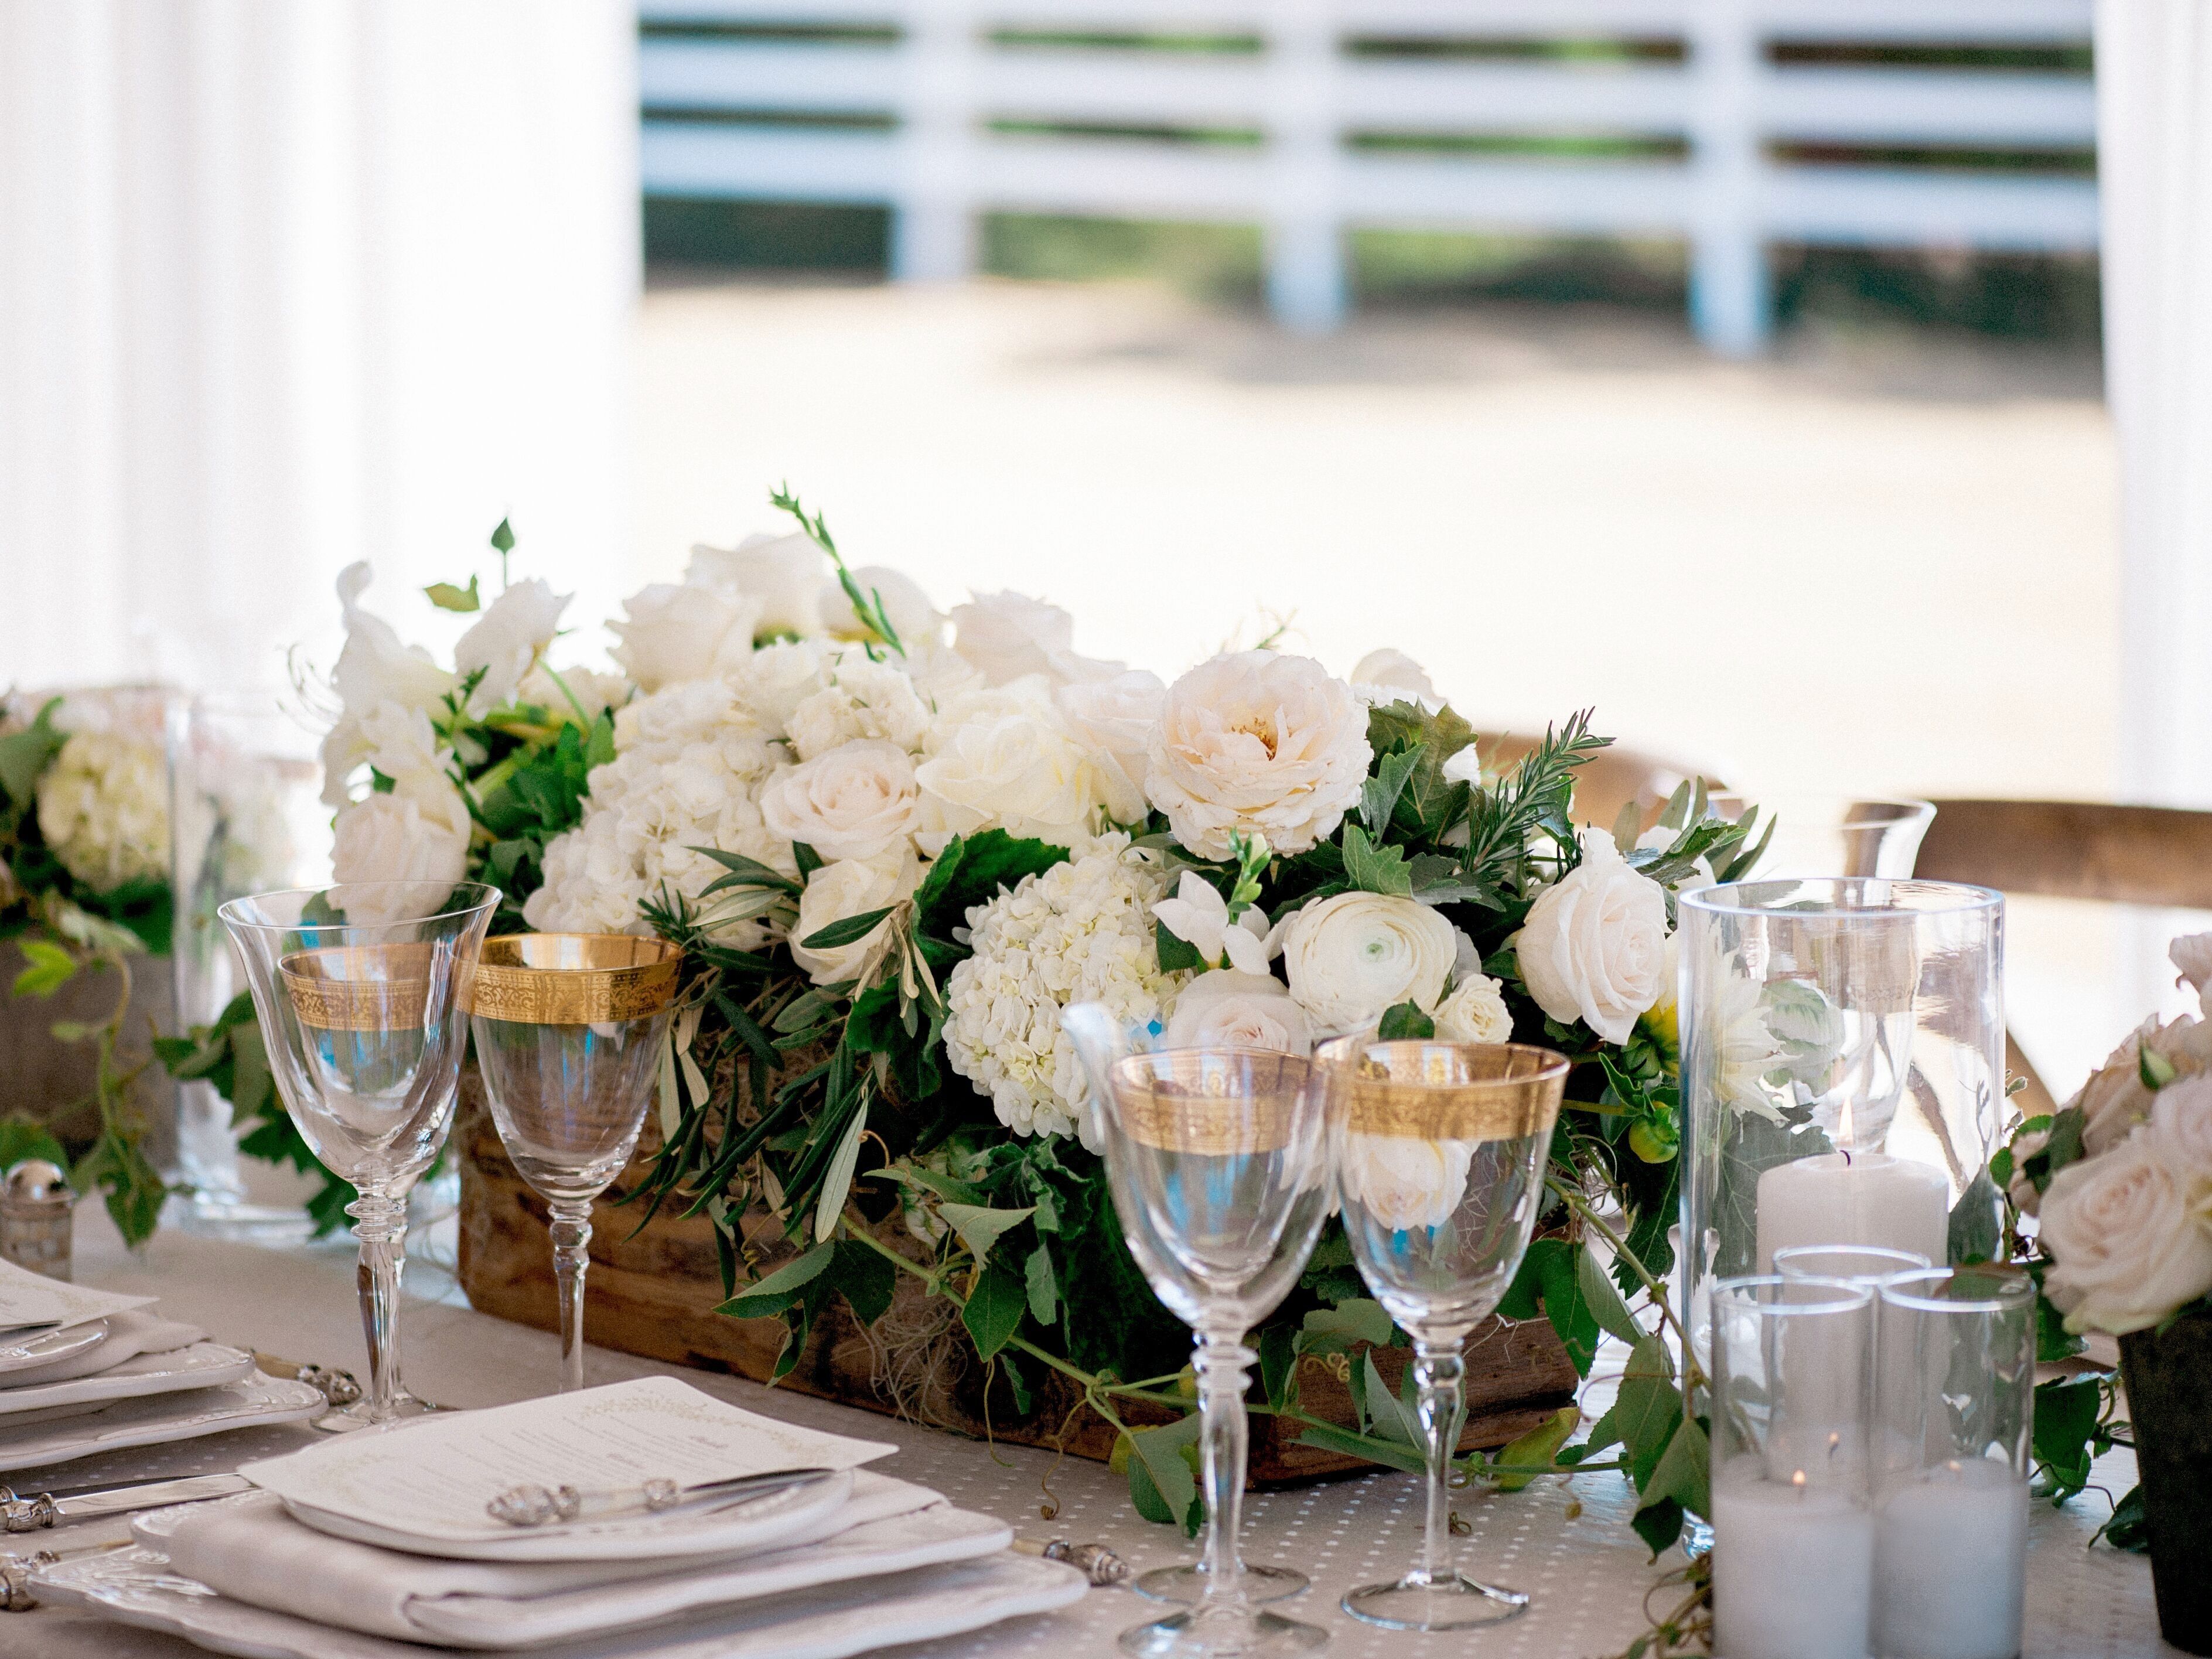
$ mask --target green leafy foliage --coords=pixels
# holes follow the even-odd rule
[[[1029,1306],[1029,1291],[1024,1276],[995,1262],[984,1269],[962,1310],[962,1322],[974,1341],[978,1355],[988,1361],[996,1355],[1015,1334]]]
[[[482,604],[477,578],[472,574],[465,589],[451,583],[441,582],[428,585],[422,590],[432,605],[442,610],[458,613],[471,613],[479,611]]]
[[[1379,1023],[1377,1035],[1381,1042],[1431,1039],[1435,1034],[1434,1020],[1414,1003],[1408,1001],[1395,1006],[1385,1011]]]

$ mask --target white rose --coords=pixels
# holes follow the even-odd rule
[[[1350,678],[1353,689],[1367,704],[1386,704],[1395,702],[1412,702],[1433,709],[1443,707],[1443,701],[1425,669],[1410,656],[1392,647],[1370,652],[1355,665]]]
[[[898,635],[900,646],[909,651],[936,640],[943,620],[925,591],[905,574],[884,566],[866,566],[849,572],[858,590],[880,605],[888,622]],[[872,631],[863,626],[841,581],[832,575],[822,582],[817,602],[817,611],[826,632],[841,639],[859,640],[872,637]]]
[[[1437,1037],[1446,1041],[1491,1044],[1508,1042],[1512,1038],[1513,1023],[1503,997],[1501,981],[1476,973],[1461,981],[1432,1012]]]
[[[903,672],[889,663],[873,662],[856,652],[836,665],[828,685],[803,697],[793,708],[785,726],[787,739],[802,759],[811,759],[843,744],[861,739],[883,739],[910,751],[920,748],[932,724],[932,714]]]
[[[1607,831],[1585,829],[1582,833],[1583,862],[1537,897],[1516,941],[1520,973],[1531,995],[1548,1016],[1566,1024],[1579,1018],[1605,1041],[1617,1045],[1626,1041],[1638,1016],[1658,1001],[1668,963],[1665,897],[1661,886],[1626,865]]]
[[[543,579],[533,579],[509,586],[460,638],[455,647],[455,668],[462,679],[481,668],[484,674],[471,700],[476,708],[495,708],[514,700],[526,677],[556,636],[561,615],[574,595],[557,595]]]
[[[1222,969],[1200,975],[1180,990],[1164,1033],[1164,1045],[1172,1048],[1240,1048],[1310,1056],[1313,1045],[1312,1030],[1305,1013],[1282,982],[1268,975]]]
[[[1108,678],[1076,682],[1058,687],[1054,702],[1073,734],[1091,750],[1097,763],[1108,812],[1117,823],[1135,823],[1150,810],[1143,786],[1152,734],[1158,723],[1167,690],[1158,676],[1147,671],[1129,671]]]
[[[1366,737],[1367,711],[1346,684],[1330,677],[1311,659],[1256,651],[1220,656],[1187,672],[1169,689],[1149,748],[1145,793],[1166,816],[1179,842],[1202,859],[1230,858],[1233,831],[1258,832],[1280,854],[1303,852],[1331,835],[1359,796],[1372,755]]]
[[[1394,1232],[1425,1231],[1449,1223],[1464,1194],[1476,1143],[1346,1131],[1341,1139],[1336,1174],[1341,1199],[1348,1212],[1357,1207],[1372,1225]]]
[[[2172,1080],[2154,1095],[2150,1115],[2150,1134],[2162,1158],[2180,1182],[2186,1203],[2200,1220],[2212,1224],[2212,1074],[2200,1073]]]
[[[784,840],[811,846],[825,861],[877,858],[899,849],[915,828],[917,801],[916,775],[911,758],[896,744],[874,740],[853,743],[778,774],[762,791],[758,807],[769,832]]]
[[[640,689],[649,693],[675,684],[707,678],[743,661],[750,653],[758,617],[757,602],[701,587],[659,583],[650,585],[624,601],[625,619],[608,624],[622,642],[611,653]]]
[[[799,641],[769,644],[747,656],[726,676],[742,706],[769,734],[784,737],[795,710],[805,699],[828,686],[835,659],[832,654],[813,641]]]
[[[1457,954],[1455,930],[1439,913],[1409,898],[1355,890],[1309,904],[1291,918],[1283,933],[1283,954],[1291,994],[1324,1033],[1344,1033],[1372,1027],[1389,1008],[1409,1000],[1426,1009],[1436,1005]]]
[[[750,533],[733,550],[696,544],[684,580],[688,586],[715,591],[728,598],[757,603],[752,625],[755,635],[787,633],[806,638],[822,632],[820,593],[828,564],[825,554],[805,533],[796,532],[781,537]]]
[[[848,981],[865,984],[890,945],[894,917],[886,917],[860,939],[839,946],[811,950],[801,941],[842,920],[894,905],[917,889],[921,868],[909,849],[898,858],[873,860],[842,860],[822,866],[808,879],[799,904],[798,921],[790,932],[793,960],[820,987]]]
[[[2178,937],[2170,944],[2168,956],[2179,972],[2178,983],[2184,984],[2203,998],[2212,980],[2212,933]]]
[[[1071,846],[1091,830],[1100,795],[1097,769],[1046,705],[1034,705],[969,720],[955,727],[915,773],[924,795],[927,835],[922,845],[933,855],[952,835],[966,836],[994,826],[1011,835]]]
[[[436,708],[454,685],[454,676],[437,665],[422,647],[403,646],[392,625],[362,608],[357,601],[373,580],[372,567],[364,561],[346,567],[337,583],[348,635],[330,680],[340,703],[340,717],[324,741],[320,751],[325,771],[324,803],[337,808],[349,799],[350,780],[368,755],[358,722],[368,711],[387,702],[421,711]]]
[[[2155,1133],[2136,1133],[2101,1156],[2082,1158],[2057,1173],[2044,1193],[2039,1221],[2039,1239],[2054,1260],[2045,1288],[2072,1332],[2094,1328],[2118,1336],[2151,1326],[2212,1289],[2212,1235],[2188,1206],[2182,1181]]]
[[[333,882],[416,882],[428,888],[454,884],[465,878],[471,824],[465,805],[451,782],[430,776],[403,790],[374,794],[340,811],[336,819],[332,860]],[[351,899],[346,906],[349,921],[367,924],[396,920],[416,903],[414,896],[403,890]]]
[[[1067,611],[1039,599],[1011,592],[974,596],[970,603],[955,607],[950,615],[955,629],[954,649],[994,687],[1032,674],[1042,674],[1055,684],[1114,676],[1124,665],[1082,657],[1072,649],[1073,618]]]
[[[359,723],[369,766],[398,786],[413,787],[447,778],[453,759],[452,751],[438,747],[436,734],[425,713],[386,702],[367,712]]]

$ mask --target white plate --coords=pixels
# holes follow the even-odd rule
[[[477,1540],[427,1539],[284,1498],[286,1511],[303,1524],[332,1535],[410,1553],[455,1559],[517,1562],[609,1560],[690,1557],[758,1548],[773,1543],[777,1535],[848,1503],[854,1486],[851,1471],[842,1471],[825,1480],[767,1495],[726,1510],[673,1511],[537,1529],[516,1529],[506,1536]]]
[[[320,1414],[328,1408],[323,1395],[306,1383],[275,1379],[256,1373],[245,1381],[223,1386],[118,1401],[90,1413],[57,1423],[0,1431],[0,1475],[118,1449],[166,1443],[253,1425],[303,1420]]]
[[[103,1371],[69,1381],[0,1389],[0,1431],[17,1425],[8,1420],[17,1414],[87,1401],[106,1401],[244,1382],[254,1374],[254,1362],[250,1352],[204,1341],[173,1352],[138,1355]]]
[[[106,1340],[109,1330],[105,1318],[65,1329],[40,1331],[0,1339],[0,1375],[44,1365],[77,1355]]]
[[[1087,1581],[1072,1567],[1032,1558],[1006,1555],[789,1592],[695,1619],[534,1649],[538,1659],[609,1659],[649,1653],[653,1659],[840,1659],[870,1650],[970,1632],[1007,1619],[1066,1607],[1084,1596]],[[41,1600],[97,1611],[131,1626],[180,1635],[206,1650],[245,1659],[422,1659],[432,1650],[416,1644],[347,1632],[224,1598],[168,1572],[166,1556],[140,1547],[64,1562],[32,1575]]]

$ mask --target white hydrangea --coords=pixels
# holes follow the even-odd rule
[[[692,848],[704,846],[736,852],[795,876],[791,848],[765,830],[758,804],[759,789],[783,759],[781,748],[744,708],[732,688],[719,679],[682,683],[633,702],[617,714],[617,758],[592,771],[582,823],[547,845],[544,885],[525,904],[525,917],[532,927],[546,931],[647,933],[638,905],[664,891],[695,899],[724,870]],[[764,921],[732,922],[715,936],[738,949],[756,949],[771,936]]]
[[[851,741],[872,739],[887,740],[910,752],[919,750],[930,728],[933,715],[906,673],[889,661],[874,661],[857,650],[840,659],[830,673],[830,684],[799,700],[786,722],[787,738],[802,760],[811,760]]]
[[[103,893],[140,878],[167,878],[169,861],[169,799],[165,760],[161,748],[110,731],[80,731],[70,736],[36,784],[37,813],[40,832],[58,859],[77,881]]]
[[[771,737],[786,737],[789,721],[802,702],[829,686],[830,672],[836,660],[836,653],[808,640],[781,641],[759,648],[726,675],[741,706]]]
[[[1079,1001],[1097,1000],[1123,1022],[1139,1023],[1165,1012],[1187,974],[1163,974],[1158,967],[1151,909],[1169,891],[1169,878],[1116,833],[1086,844],[1075,857],[968,912],[973,954],[954,969],[948,981],[945,1046],[953,1069],[990,1095],[999,1120],[1018,1134],[1067,1134],[1083,1127],[1085,1085],[1073,1042],[1060,1028],[1060,1010]]]

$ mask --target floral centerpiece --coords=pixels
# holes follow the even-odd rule
[[[550,663],[566,600],[540,581],[429,589],[434,602],[479,617],[445,666],[364,607],[365,567],[341,581],[349,635],[331,682],[338,708],[325,751],[340,879],[483,878],[506,890],[507,927],[659,933],[687,951],[684,1008],[659,1072],[659,1151],[633,1202],[712,1220],[732,1315],[786,1319],[785,1371],[834,1297],[871,1324],[907,1274],[954,1308],[975,1354],[1023,1411],[1050,1373],[1121,1433],[1134,1499],[1154,1519],[1196,1522],[1188,1423],[1131,1430],[1118,1409],[1132,1399],[1176,1407],[1188,1342],[1129,1260],[1085,1127],[1084,1085],[1060,1011],[1091,1000],[1177,1043],[1237,1043],[1307,1053],[1322,1036],[1354,1030],[1548,1044],[1577,1062],[1553,1158],[1546,1224],[1505,1311],[1548,1319],[1585,1375],[1604,1331],[1634,1345],[1621,1402],[1578,1440],[1573,1411],[1473,1469],[1505,1487],[1580,1468],[1627,1472],[1643,1495],[1637,1528],[1656,1551],[1705,1503],[1702,1432],[1685,1415],[1663,1323],[1679,1130],[1671,936],[1675,889],[1747,866],[1751,823],[1725,821],[1686,787],[1649,831],[1576,827],[1576,769],[1606,743],[1577,714],[1499,775],[1468,725],[1401,653],[1375,652],[1343,678],[1283,649],[1229,651],[1172,680],[1079,653],[1068,613],[1013,592],[976,597],[946,611],[895,569],[848,567],[822,518],[779,493],[797,532],[696,550],[682,582],[645,587],[613,623],[615,676]],[[1416,1468],[1413,1423],[1364,1352],[1398,1339],[1332,1229],[1291,1298],[1259,1335],[1267,1411],[1331,1448]],[[1339,1175],[1379,1207],[1420,1214],[1446,1172],[1384,1156]],[[1358,1433],[1304,1413],[1298,1379],[1310,1359],[1349,1369]]]
[[[151,1233],[164,1191],[142,1147],[148,1125],[133,1089],[151,1058],[131,1028],[135,968],[169,950],[173,908],[170,883],[169,793],[164,728],[168,697],[156,687],[118,690],[0,698],[0,939],[12,940],[20,959],[9,981],[14,996],[43,1001],[97,975],[106,982],[76,1018],[46,1018],[53,1041],[92,1051],[87,1101],[49,1103],[38,1116],[20,1110],[0,1122],[0,1170],[26,1157],[44,1157],[69,1166],[79,1190],[101,1189],[125,1237],[137,1242]],[[89,1105],[94,1127],[82,1134],[66,1127],[77,1104]]]

